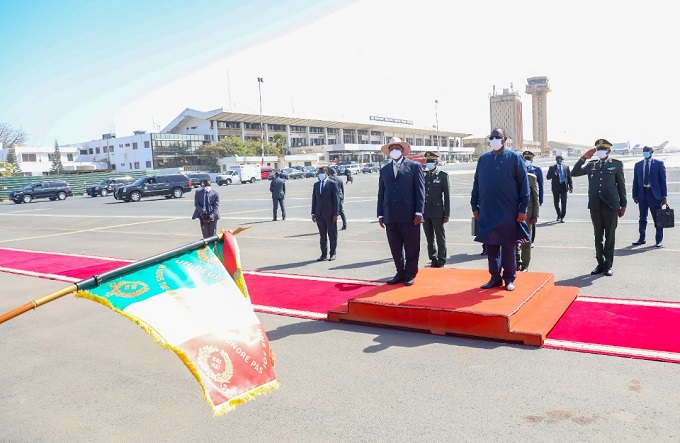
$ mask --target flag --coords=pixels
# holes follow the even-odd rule
[[[273,370],[274,358],[265,331],[252,308],[241,272],[236,241],[229,232],[221,236],[228,239],[225,245],[209,244],[179,252],[143,266],[130,266],[123,268],[112,278],[106,279],[106,275],[94,278],[94,287],[78,291],[76,295],[101,303],[136,323],[163,346],[172,349],[186,365],[196,378],[216,416],[227,412],[239,404],[279,386]],[[226,267],[216,253],[224,253],[232,273]]]

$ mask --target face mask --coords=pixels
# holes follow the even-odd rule
[[[598,157],[601,159],[605,159],[606,158],[608,154],[607,150],[597,150],[596,152]]]
[[[502,148],[502,143],[503,143],[502,139],[491,139],[490,142],[490,147],[495,151],[497,151]]]
[[[531,166],[532,165],[532,161],[530,160],[525,160],[525,164],[527,168]]]
[[[645,159],[647,159],[651,157],[651,153],[646,151],[642,153],[642,154]]]
[[[426,168],[431,171],[435,169],[435,163],[426,163]]]
[[[319,180],[323,181],[324,180],[326,179],[326,174],[322,173],[319,173],[318,176]]]
[[[398,160],[402,155],[402,151],[397,149],[393,149],[390,153],[390,157],[395,160]]]
[[[203,189],[207,192],[209,192],[211,190],[211,186],[204,186]]]

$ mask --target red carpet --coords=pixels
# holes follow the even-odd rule
[[[680,363],[680,336],[677,332],[680,321],[680,303],[661,302],[590,297],[579,297],[569,308],[548,335],[544,347]],[[380,283],[355,280],[254,272],[246,272],[246,279],[252,300],[257,311],[317,319],[326,319],[327,312],[353,298],[362,295]],[[34,251],[10,248],[0,248],[0,271],[70,282],[77,281],[128,264],[129,260]],[[35,298],[46,294],[29,294]]]

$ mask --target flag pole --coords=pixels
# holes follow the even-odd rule
[[[31,310],[32,309],[36,309],[37,307],[50,302],[78,290],[78,287],[75,283],[67,287],[51,293],[47,295],[31,301],[6,313],[0,315],[0,324],[4,323],[4,322]]]

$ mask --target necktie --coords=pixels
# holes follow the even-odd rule
[[[322,193],[324,188],[325,182],[326,181],[322,181],[320,187],[320,193]]]
[[[644,186],[649,186],[650,184],[649,174],[650,172],[650,164],[649,160],[646,160],[645,162],[644,175]]]
[[[558,165],[559,171],[559,176],[560,184],[564,183],[564,178],[563,169],[561,165],[559,167]]]
[[[398,164],[397,162],[393,162],[394,168],[394,175],[395,179],[397,177],[398,169]]]
[[[208,211],[208,192],[206,191],[204,191],[204,210],[207,211]]]

